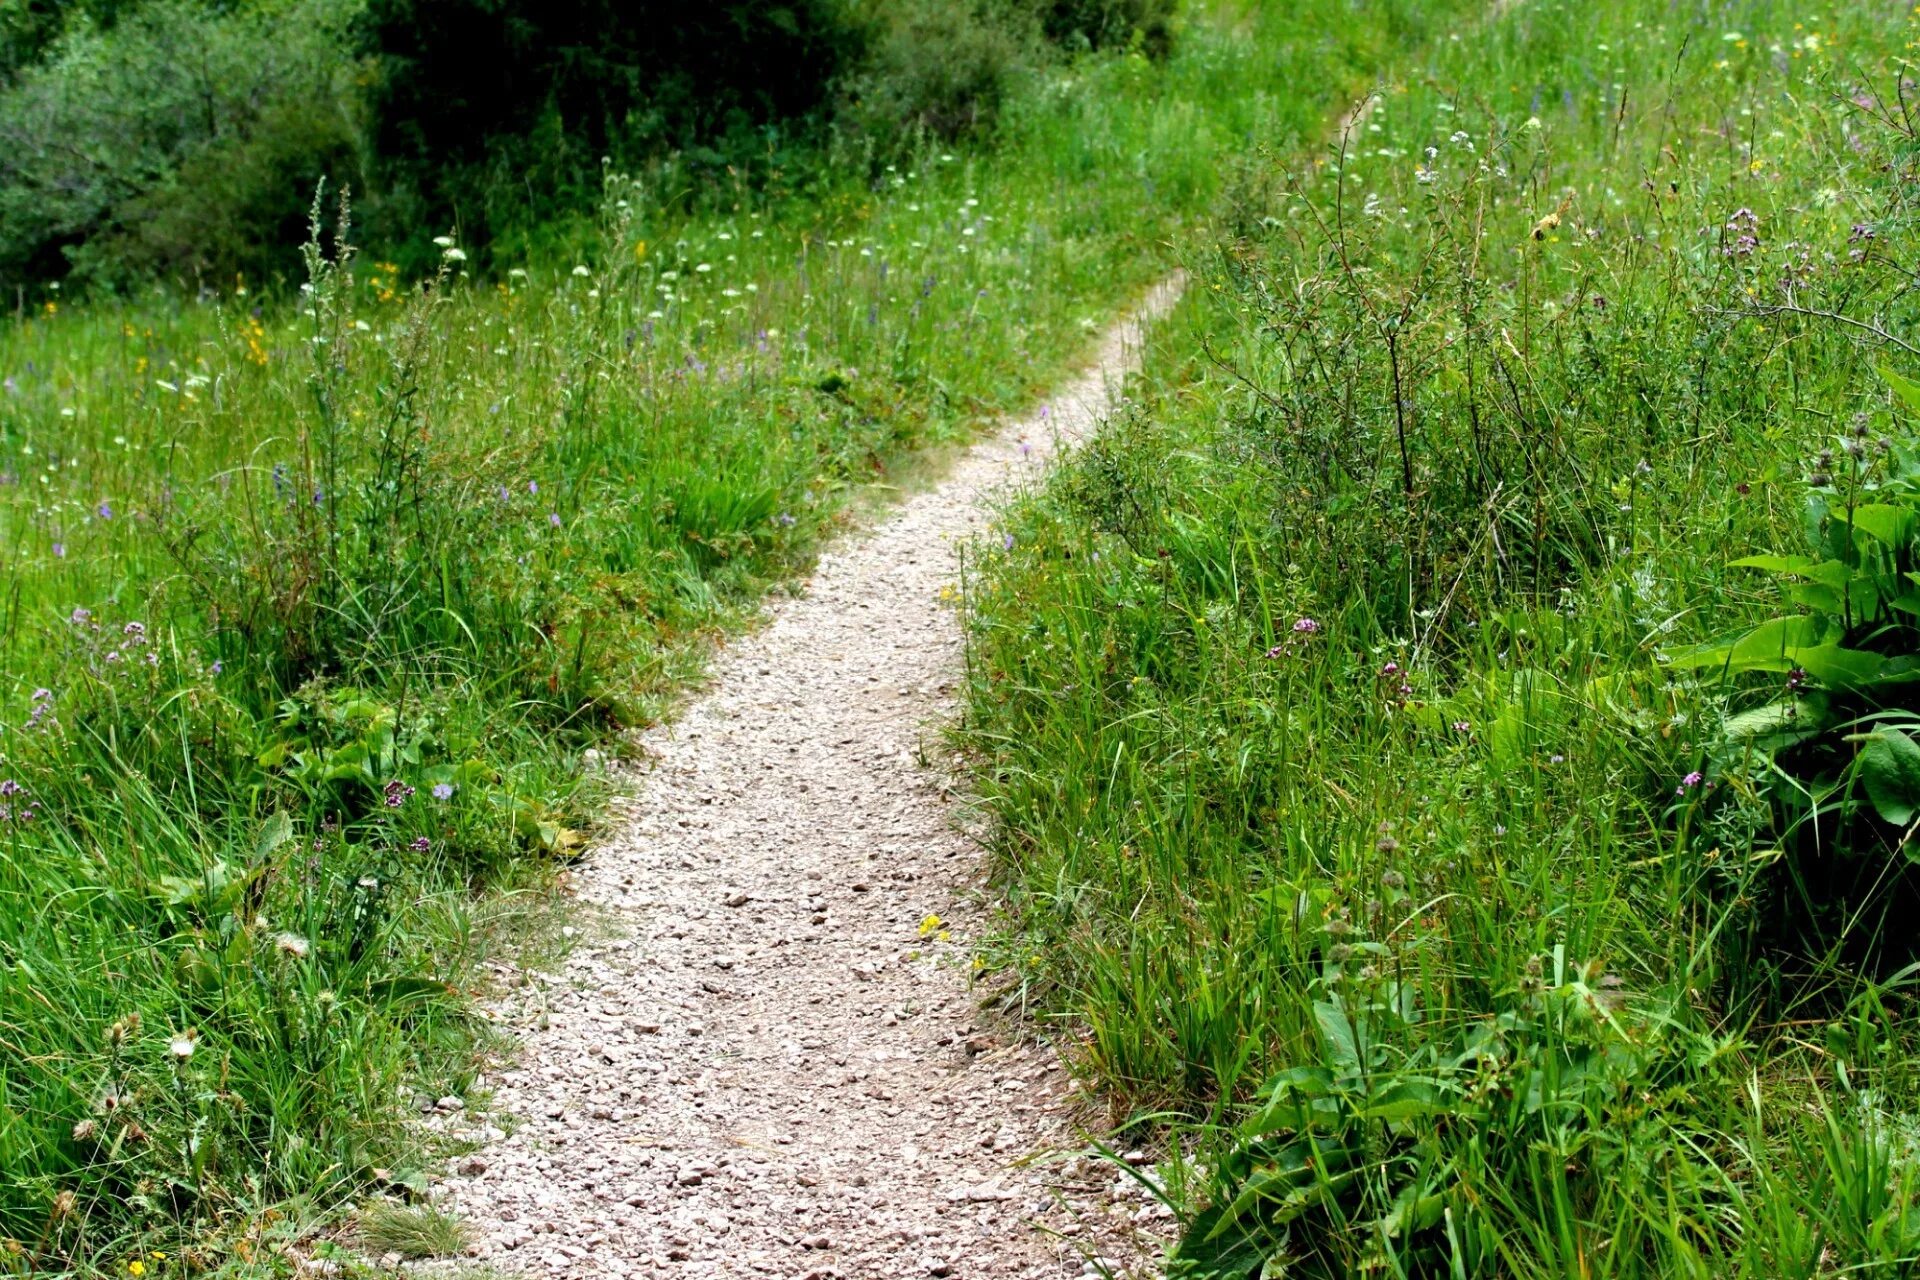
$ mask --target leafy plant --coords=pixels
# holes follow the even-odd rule
[[[1318,1063],[1286,1069],[1269,1080],[1211,1172],[1211,1205],[1192,1219],[1170,1262],[1169,1275],[1197,1280],[1240,1280],[1265,1274],[1270,1259],[1283,1261],[1289,1275],[1482,1274],[1500,1257],[1502,1225],[1483,1197],[1494,1172],[1528,1165],[1544,1173],[1555,1192],[1539,1231],[1584,1233],[1579,1207],[1592,1199],[1592,1180],[1656,1178],[1676,1114],[1711,1063],[1732,1048],[1684,1031],[1671,1015],[1633,1006],[1618,977],[1568,960],[1558,947],[1552,957],[1536,957],[1504,995],[1502,1011],[1455,1030],[1422,1014],[1418,991],[1386,978],[1354,980],[1355,963],[1330,966],[1313,1009],[1322,1056]]]
[[[1708,758],[1707,784],[1750,785],[1768,798],[1778,814],[1777,833],[1802,897],[1811,909],[1857,915],[1865,894],[1886,891],[1910,880],[1916,817],[1920,817],[1920,541],[1920,458],[1908,443],[1897,444],[1863,413],[1813,463],[1804,517],[1810,553],[1750,555],[1731,564],[1774,576],[1798,611],[1767,619],[1669,656],[1672,667],[1717,676],[1741,696],[1757,687],[1768,700],[1728,714]],[[1920,411],[1920,385],[1884,369],[1884,378],[1907,409]],[[1823,862],[1892,857],[1892,868],[1867,865],[1837,878],[1817,870]]]

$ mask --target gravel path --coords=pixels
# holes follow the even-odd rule
[[[823,555],[803,597],[774,608],[771,624],[718,655],[709,691],[644,741],[653,766],[626,803],[619,830],[576,873],[576,897],[600,921],[554,975],[516,969],[496,1016],[521,1032],[521,1060],[492,1076],[495,1112],[517,1117],[517,1128],[457,1162],[444,1190],[476,1229],[477,1253],[497,1269],[531,1277],[1051,1277],[1134,1273],[1167,1230],[1162,1213],[1109,1164],[1066,1154],[1083,1148],[1070,1079],[1045,1043],[983,1025],[969,990],[970,943],[986,924],[980,848],[959,832],[947,781],[921,751],[952,704],[962,645],[951,598],[958,544],[985,528],[996,496],[1095,425],[1137,355],[1141,320],[1165,313],[1181,286],[1172,278],[1102,340],[1094,365],[1042,410],[967,451],[941,482]]]

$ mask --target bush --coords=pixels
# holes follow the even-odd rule
[[[156,0],[107,30],[84,23],[56,42],[47,58],[0,91],[0,280],[57,278],[71,271],[111,283],[163,271],[195,280],[290,263],[302,217],[318,177],[352,172],[356,131],[348,66],[340,56],[354,0],[286,0],[222,13],[185,0]]]
[[[1172,51],[1174,0],[1042,0],[1036,14],[1047,39],[1068,49],[1138,48],[1148,56],[1159,60]]]
[[[744,0],[709,6],[581,0],[371,0],[358,39],[382,69],[373,95],[371,139],[386,190],[379,231],[390,241],[409,239],[427,258],[426,237],[456,225],[468,244],[528,235],[545,218],[590,211],[601,192],[603,163],[632,168],[669,150],[690,150],[713,166],[749,166],[822,118],[837,79],[855,64],[864,43],[863,30],[835,0]]]
[[[990,129],[1018,73],[1031,62],[1039,33],[1030,18],[1014,9],[913,0],[889,8],[875,23],[878,32],[868,64],[848,82],[841,120],[888,151],[919,132],[948,141]]]

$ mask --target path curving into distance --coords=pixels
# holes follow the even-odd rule
[[[521,1041],[520,1059],[490,1076],[495,1108],[519,1125],[455,1164],[444,1190],[471,1225],[486,1268],[524,1277],[674,1276],[692,1278],[1074,1277],[1130,1267],[1168,1231],[1155,1206],[1113,1165],[1083,1157],[1069,1077],[1046,1045],[997,1036],[977,1023],[967,944],[984,926],[982,849],[959,832],[943,778],[922,765],[922,745],[952,705],[961,663],[960,623],[950,602],[961,543],[984,528],[997,499],[1095,427],[1137,361],[1142,325],[1170,309],[1184,281],[1172,276],[1103,337],[1092,366],[1054,396],[1047,411],[1010,424],[964,453],[941,481],[824,553],[802,597],[774,606],[770,624],[718,654],[707,691],[643,741],[652,766],[573,882],[588,934],[555,974],[509,970],[509,994],[493,1012]]]

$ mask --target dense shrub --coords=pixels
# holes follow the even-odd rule
[[[871,21],[876,37],[868,63],[848,82],[841,119],[885,152],[918,133],[949,141],[991,127],[1017,75],[1033,58],[1039,32],[1030,17],[1018,9],[932,0],[910,0],[888,7]]]
[[[1041,0],[1036,11],[1043,32],[1049,40],[1068,49],[1137,48],[1151,57],[1162,58],[1172,49],[1175,0]]]
[[[82,21],[0,92],[0,279],[43,279],[77,271],[109,282],[162,271],[193,279],[259,268],[299,241],[297,229],[318,177],[351,175],[356,132],[348,66],[340,59],[341,37],[354,0],[284,0],[222,12],[188,0],[155,0],[108,29]]]
[[[481,244],[505,234],[521,240],[542,220],[591,208],[600,191],[604,162],[630,167],[668,150],[689,150],[712,167],[760,162],[824,116],[833,85],[858,59],[865,35],[837,0],[743,0],[710,6],[582,0],[371,0],[359,39],[381,68],[373,94],[371,140],[380,162],[387,237],[423,244],[428,236],[457,225],[466,241]]]

